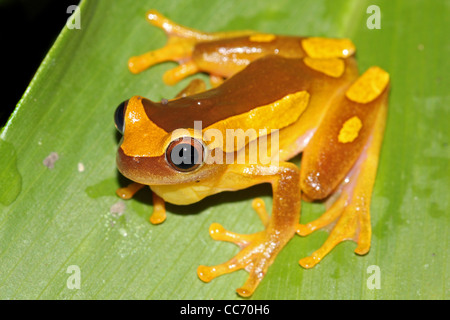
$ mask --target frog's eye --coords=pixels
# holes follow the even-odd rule
[[[181,137],[171,142],[168,147],[166,151],[166,159],[169,164],[176,170],[182,172],[188,172],[192,171],[196,169],[203,163],[204,157],[204,148],[202,143],[195,138],[187,137]]]
[[[128,104],[128,100],[122,102],[116,109],[114,117],[115,125],[117,130],[122,134],[124,133],[124,127],[125,123],[124,119],[127,105]]]

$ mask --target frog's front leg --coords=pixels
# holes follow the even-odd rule
[[[149,219],[152,224],[159,224],[165,221],[166,217],[165,203],[164,200],[152,191],[153,211]],[[116,190],[116,194],[120,197],[125,200],[129,200],[140,190],[146,186],[146,185],[134,182],[127,186],[120,188]]]
[[[279,252],[295,234],[296,228],[300,214],[300,201],[299,170],[293,163],[280,163],[280,166],[244,165],[233,165],[227,173],[227,179],[234,188],[239,188],[262,183],[271,183],[273,190],[273,205],[271,217],[266,216],[260,200],[254,201],[254,206],[259,213],[265,225],[265,230],[251,235],[240,235],[226,230],[218,224],[213,224],[210,229],[210,234],[214,239],[236,243],[241,247],[241,251],[233,258],[227,262],[219,265],[210,267],[202,266],[198,268],[198,275],[203,281],[208,282],[214,278],[240,269],[244,269],[249,272],[249,277],[243,286],[237,290],[238,294],[245,297],[251,296]]]
[[[339,243],[345,240],[352,240],[358,243],[354,253],[362,255],[369,251],[371,238],[370,205],[372,190],[375,180],[379,156],[386,119],[389,75],[379,68],[371,68],[352,85],[344,97],[342,106],[333,108],[326,117],[317,132],[317,139],[312,138],[310,146],[305,149],[301,178],[303,191],[312,198],[322,198],[328,194],[328,191],[336,188],[323,173],[334,173],[335,181],[343,180],[338,176],[345,170],[347,159],[359,154],[349,173],[345,176],[341,185],[337,189],[339,196],[329,209],[319,218],[306,224],[299,224],[297,230],[298,234],[305,236],[316,230],[334,225],[328,238],[322,246],[308,257],[299,260],[300,265],[305,268],[310,268],[314,266]],[[327,165],[321,165],[319,159]]]

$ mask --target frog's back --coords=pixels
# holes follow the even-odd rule
[[[202,120],[203,128],[224,119],[250,111],[259,106],[267,105],[282,98],[287,95],[301,91],[306,91],[313,95],[312,91],[327,87],[325,84],[330,84],[330,87],[335,87],[338,82],[345,82],[346,72],[340,78],[334,78],[306,66],[302,59],[285,58],[272,55],[257,60],[216,88],[193,95],[163,103],[157,103],[144,99],[144,107],[148,116],[154,123],[168,132],[181,128],[194,128],[194,121]],[[348,73],[355,73],[356,68],[353,59],[345,59],[344,64],[352,70]]]

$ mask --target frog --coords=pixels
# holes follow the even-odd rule
[[[318,249],[299,260],[300,266],[306,269],[314,267],[342,241],[349,240],[356,242],[355,254],[364,255],[369,252],[371,243],[370,207],[387,117],[390,76],[383,68],[372,66],[360,75],[355,56],[355,46],[350,39],[285,36],[249,30],[217,32],[204,32],[177,24],[154,9],[147,12],[147,22],[164,30],[168,38],[166,46],[130,58],[128,64],[129,71],[136,74],[162,62],[176,61],[179,65],[163,74],[163,81],[169,86],[198,73],[209,73],[210,89],[201,79],[195,79],[182,91],[172,99],[153,101],[141,96],[134,96],[118,105],[115,114],[115,126],[123,136],[119,144],[116,160],[118,170],[133,183],[116,191],[124,199],[130,199],[140,189],[149,185],[153,199],[153,212],[150,216],[150,223],[159,224],[166,220],[165,203],[188,205],[220,192],[244,190],[258,184],[271,184],[273,201],[270,214],[261,198],[254,199],[251,204],[263,224],[263,230],[252,234],[237,234],[214,222],[210,227],[209,234],[213,239],[233,243],[240,247],[240,251],[224,263],[213,266],[200,265],[196,272],[201,281],[208,282],[219,276],[243,269],[249,273],[246,282],[235,291],[242,297],[250,297],[255,291],[279,253],[295,235],[305,237],[318,230],[329,230],[329,236]],[[301,201],[317,201],[326,203],[325,212],[317,219],[307,222],[301,221]],[[289,160],[301,154],[300,166]],[[265,148],[270,148],[270,154],[257,153]],[[240,130],[241,136],[228,137]]]

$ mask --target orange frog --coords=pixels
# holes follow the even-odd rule
[[[304,237],[317,229],[332,226],[329,237],[319,249],[298,262],[303,268],[312,268],[342,240],[353,240],[357,243],[356,254],[363,255],[369,251],[371,238],[370,205],[386,118],[390,75],[378,67],[372,67],[359,77],[354,55],[355,47],[349,39],[282,36],[251,31],[205,33],[176,24],[155,11],[148,11],[148,22],[165,30],[169,39],[166,47],[129,59],[129,69],[135,74],[155,64],[171,59],[181,64],[164,75],[164,82],[171,84],[198,72],[210,73],[213,89],[207,90],[203,81],[195,80],[174,99],[154,102],[137,95],[119,105],[115,114],[116,127],[124,135],[116,155],[119,172],[136,183],[117,191],[122,198],[129,198],[146,184],[153,192],[154,210],[149,221],[156,224],[165,221],[165,202],[181,205],[193,204],[210,195],[225,191],[239,190],[263,183],[270,183],[273,191],[273,206],[269,216],[261,199],[254,199],[253,204],[265,227],[261,232],[246,235],[236,234],[215,223],[208,229],[213,239],[232,242],[240,246],[241,251],[227,262],[216,266],[199,266],[197,272],[201,280],[208,282],[218,276],[241,269],[249,271],[248,280],[236,291],[245,298],[253,293],[280,251],[296,233]],[[307,200],[336,199],[323,215],[312,222],[300,224],[301,197]],[[303,152],[300,168],[287,160]]]

